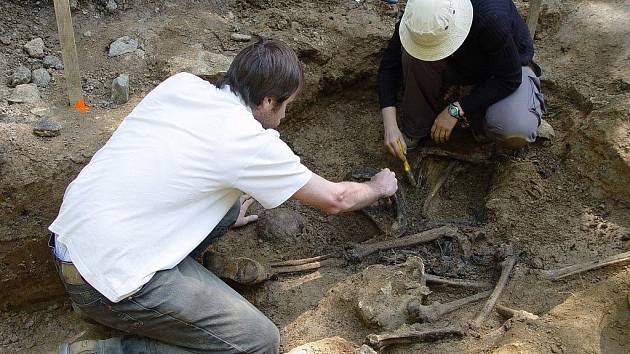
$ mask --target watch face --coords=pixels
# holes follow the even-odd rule
[[[451,104],[448,106],[449,114],[452,116],[458,118],[459,116],[459,110],[455,105]]]

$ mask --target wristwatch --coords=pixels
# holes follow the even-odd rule
[[[463,118],[463,117],[461,114],[459,107],[453,103],[449,103],[448,106],[448,111],[451,116],[459,120]]]
[[[458,105],[456,105],[453,103],[449,103],[447,109],[449,114],[453,117],[457,119],[461,126],[465,128],[469,126],[468,121],[464,115],[463,117],[461,110]]]

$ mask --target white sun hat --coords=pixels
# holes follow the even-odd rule
[[[454,53],[463,43],[469,33],[473,18],[473,8],[470,0],[408,0],[399,28],[400,40],[406,52],[418,59],[425,61],[435,61],[443,59]]]

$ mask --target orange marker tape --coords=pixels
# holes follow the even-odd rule
[[[75,103],[74,108],[79,111],[84,112],[88,112],[89,110],[89,108],[85,102],[83,98],[81,98]]]

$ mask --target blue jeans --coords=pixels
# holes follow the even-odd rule
[[[86,316],[103,325],[129,333],[129,335],[98,341],[98,353],[209,353],[278,353],[280,337],[277,327],[263,314],[238,293],[192,258],[200,255],[211,242],[222,236],[235,221],[239,210],[237,203],[201,244],[187,257],[174,268],[157,272],[139,291],[119,302],[113,303],[88,284],[81,281],[71,284],[60,270],[60,275],[71,300]]]

